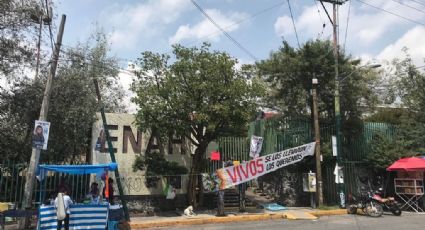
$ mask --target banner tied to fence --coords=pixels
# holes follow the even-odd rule
[[[213,191],[222,190],[251,180],[272,172],[276,170],[301,161],[305,156],[313,156],[316,142],[312,142],[307,144],[271,154],[248,161],[235,166],[231,166],[219,169],[212,175],[204,174],[203,179],[204,191]]]

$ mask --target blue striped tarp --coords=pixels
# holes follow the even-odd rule
[[[43,230],[56,230],[57,228],[57,212],[54,206],[41,206],[39,209],[39,218],[38,229]]]
[[[104,205],[70,205],[70,213],[69,228],[75,230],[84,229],[88,229],[103,230],[106,228],[108,215],[108,209],[109,205],[108,204]],[[38,229],[43,230],[57,230],[57,219],[56,208],[53,206],[41,206],[39,209],[39,218]]]
[[[104,230],[107,224],[108,213],[108,209],[109,205],[108,204],[104,205],[70,205],[70,229],[95,229]]]

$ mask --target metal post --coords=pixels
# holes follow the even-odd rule
[[[111,159],[112,163],[116,163],[116,161],[112,143],[111,141],[106,118],[104,110],[104,106],[102,102],[99,88],[98,83],[96,78],[94,76],[93,80],[95,87],[96,92],[98,101],[101,106],[101,115],[103,123],[103,126],[108,145],[108,149]],[[114,171],[114,172],[119,192],[123,207],[125,218],[128,221],[130,221],[129,213],[128,211],[126,198],[125,200],[124,196],[124,191],[122,186],[121,179],[118,168]]]
[[[335,70],[335,96],[334,94],[335,100],[335,124],[337,144],[337,163],[340,168],[342,165],[341,153],[342,155],[341,146],[341,121],[340,108],[339,75],[339,53],[337,33],[337,5],[334,1],[333,6],[333,45],[335,62],[334,66]],[[338,182],[338,192],[340,199],[340,206],[345,208],[345,203],[344,184]]]
[[[317,87],[318,81],[315,77],[312,81],[313,89],[312,88],[313,106],[314,126],[315,134],[316,149],[315,147],[316,172],[317,190],[316,189],[317,197],[317,203],[319,207],[323,205],[323,190],[322,186],[323,186],[321,169],[320,138],[319,118],[318,114],[317,97]]]
[[[66,15],[62,15],[61,22],[59,29],[59,32],[57,36],[57,41],[55,45],[55,49],[53,55],[51,67],[49,76],[47,80],[42,103],[39,118],[39,120],[44,121],[46,120],[48,112],[52,81],[55,75],[58,61],[59,55],[64,29],[66,19]],[[35,177],[35,172],[38,165],[39,160],[40,156],[40,149],[36,148],[33,148],[32,151],[30,163],[29,168],[26,175],[26,180],[25,184],[24,197],[22,205],[22,209],[24,210],[31,207],[32,203],[32,196],[34,187]],[[19,221],[19,229],[23,229],[25,227],[29,224],[29,218],[24,218]]]

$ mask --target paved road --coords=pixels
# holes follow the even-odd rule
[[[425,230],[425,215],[407,213],[403,213],[402,217],[398,217],[390,215],[385,215],[379,218],[373,218],[365,216],[355,215],[347,215],[324,217],[314,221],[308,220],[272,220],[268,221],[246,222],[231,223],[218,225],[201,225],[185,226],[170,228],[171,227],[163,228],[155,228],[158,230],[168,229],[175,230],[253,230],[279,230],[283,229],[294,230]]]

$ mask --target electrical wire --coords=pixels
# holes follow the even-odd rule
[[[423,6],[425,6],[425,3],[421,2],[417,0],[409,0],[412,1]]]
[[[352,1],[350,0],[349,2],[348,11],[346,23],[345,33],[344,42],[343,48],[345,51],[347,37],[348,31],[349,23],[351,8],[351,3]]]
[[[214,21],[202,8],[202,7],[198,5],[195,1],[196,0],[191,0],[192,4],[213,24],[216,27],[229,39],[238,47],[254,60],[257,61],[258,59],[248,50],[237,41]]]
[[[51,18],[50,19],[50,23],[48,23],[49,32],[50,34],[50,38],[52,53],[54,53],[54,47],[55,42],[53,36],[51,25],[53,21],[53,17]],[[45,0],[46,6],[46,10],[48,17],[50,17],[49,8],[48,0]],[[52,14],[53,16],[53,13]]]
[[[421,22],[411,19],[395,13],[379,7],[374,5],[372,5],[366,2],[361,0],[356,0],[366,5],[371,7],[382,11],[392,15],[403,19],[412,23],[418,24],[424,26],[425,26],[425,24]]]
[[[320,2],[325,12],[328,17],[328,18],[332,25],[334,24],[332,23],[334,23],[327,10],[325,6],[324,5],[322,0],[320,0]]]
[[[340,23],[339,18],[340,20],[339,13],[339,9],[340,5],[338,3],[336,6],[336,19],[337,23],[336,21],[337,29],[337,48],[339,51],[340,39]]]
[[[296,26],[293,15],[291,7],[290,2],[291,1],[287,0],[288,5],[292,21],[293,26],[295,33],[298,46],[298,48],[301,48],[298,35],[296,28]]]
[[[222,29],[227,29],[252,19],[258,16],[278,7],[285,4],[285,2],[280,2],[276,4],[275,4],[263,9],[256,12],[249,16],[227,26]],[[197,43],[199,40],[210,37],[219,33],[223,33],[220,31],[218,32],[214,32],[207,35],[201,37],[197,39],[197,41],[190,42],[185,44],[185,45],[189,45]],[[135,60],[131,60],[126,58],[116,57],[114,58],[116,58],[123,62],[135,62]],[[65,44],[60,45],[64,47],[75,48],[73,46]],[[173,51],[173,50],[167,50],[162,53],[167,54],[174,52]],[[66,52],[65,50],[61,50],[62,52]],[[47,33],[44,34],[48,35]]]
[[[423,13],[425,13],[425,11],[421,9],[419,9],[415,7],[409,5],[405,3],[400,1],[392,0],[392,1],[397,3],[406,7],[417,11]]]
[[[252,19],[275,8],[279,6],[286,4],[283,1],[269,7],[263,9],[252,14],[252,15],[242,19],[238,21],[223,28],[225,30],[237,25],[238,25],[244,22]],[[188,46],[194,44],[203,39],[222,33],[221,31],[217,31],[219,32],[214,32],[204,36],[202,36],[196,39],[196,41],[188,42],[187,42],[183,45]],[[173,50],[166,49],[168,50],[165,51],[161,53],[165,54],[169,54],[173,52]]]
[[[326,22],[323,20],[319,7],[317,3],[317,0],[313,0],[316,6],[320,19],[322,23],[322,30],[318,37],[319,38],[321,38],[323,36],[324,30],[326,26]]]

